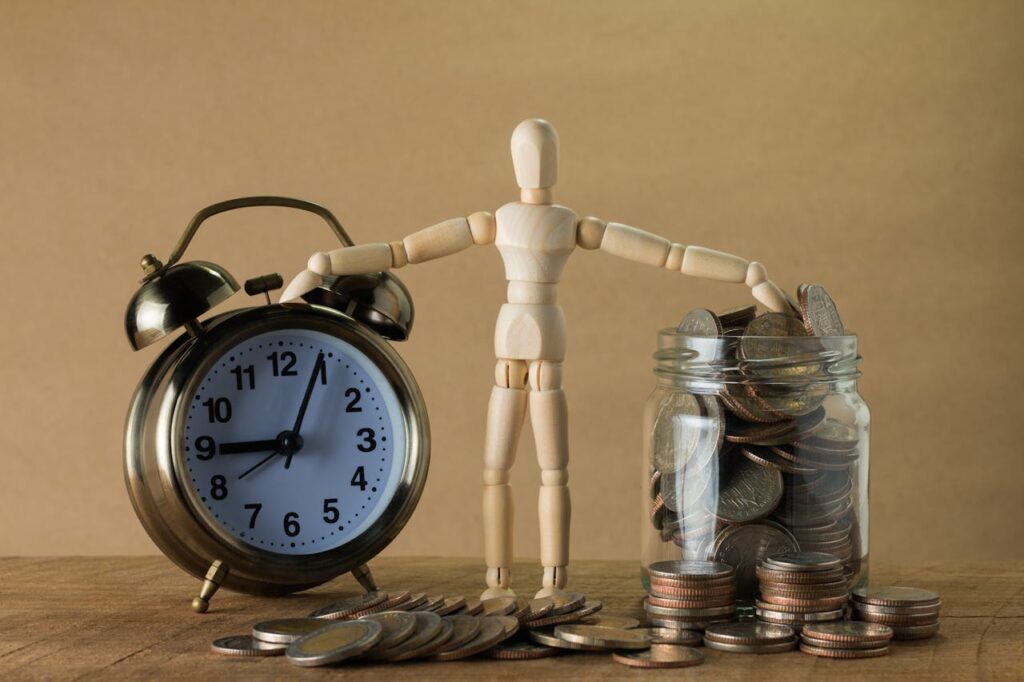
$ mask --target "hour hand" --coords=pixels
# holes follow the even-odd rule
[[[281,442],[277,439],[272,439],[268,440],[261,440],[219,443],[219,454],[224,455],[252,453],[273,451],[279,448]]]

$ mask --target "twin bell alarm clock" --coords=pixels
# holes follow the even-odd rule
[[[305,303],[271,304],[268,292],[282,285],[280,275],[264,275],[245,282],[246,294],[265,297],[266,302],[200,318],[240,289],[226,269],[206,261],[179,262],[199,226],[210,216],[243,207],[274,206],[309,211],[325,219],[344,247],[353,243],[332,213],[316,204],[285,197],[245,197],[208,206],[193,218],[165,265],[151,255],[143,257],[144,280],[127,307],[125,324],[129,343],[137,351],[182,330],[145,373],[132,398],[126,422],[124,460],[126,484],[135,511],[152,540],[178,566],[204,582],[192,608],[203,613],[219,587],[255,594],[282,594],[309,588],[350,571],[367,591],[377,589],[367,563],[394,539],[412,514],[425,484],[429,458],[428,418],[421,394],[409,369],[388,341],[408,338],[414,311],[405,285],[388,273],[331,278],[305,296]]]

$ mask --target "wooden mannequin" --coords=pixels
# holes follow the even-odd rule
[[[579,246],[693,276],[746,284],[758,301],[775,312],[790,309],[784,293],[769,279],[762,264],[702,247],[677,244],[637,228],[592,217],[580,219],[571,209],[552,203],[552,188],[557,180],[558,136],[553,126],[540,118],[520,122],[511,136],[511,151],[517,182],[521,190],[520,201],[506,204],[493,214],[482,212],[442,222],[394,242],[360,245],[312,255],[307,270],[299,274],[282,293],[281,301],[292,300],[320,284],[322,276],[376,272],[431,260],[459,252],[475,244],[496,244],[503,260],[508,282],[507,302],[500,308],[495,333],[496,367],[487,420],[484,451],[483,508],[487,588],[481,598],[511,596],[513,501],[509,480],[525,415],[529,406],[541,473],[539,513],[543,575],[540,597],[562,592],[566,586],[569,554],[570,501],[568,483],[568,409],[561,382],[566,343],[565,319],[557,300],[557,284],[569,255]]]

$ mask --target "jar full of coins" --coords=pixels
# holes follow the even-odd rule
[[[659,332],[655,371],[656,385],[646,405],[643,476],[642,571],[645,588],[650,588],[648,569],[653,563],[676,560],[715,561],[735,567],[737,601],[750,605],[758,595],[757,565],[770,556],[795,552],[821,552],[838,557],[849,589],[866,584],[868,565],[868,453],[869,409],[858,392],[859,362],[856,336],[845,332],[837,317],[831,327],[815,314],[812,290],[809,312],[802,287],[800,307],[791,312],[758,314],[754,305],[717,315],[707,310],[692,310],[678,328]]]

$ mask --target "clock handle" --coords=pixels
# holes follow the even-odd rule
[[[303,210],[316,214],[326,221],[344,247],[352,246],[354,243],[336,217],[326,208],[317,204],[296,198],[276,196],[252,196],[237,198],[220,202],[202,209],[193,217],[168,260],[162,267],[167,268],[179,261],[201,224],[207,219],[220,213],[246,207],[269,206],[292,208]]]
[[[352,575],[363,588],[367,592],[377,591],[378,587],[370,569],[367,564],[362,564],[351,571]]]
[[[192,609],[197,613],[205,613],[209,607],[209,601],[219,588],[227,576],[229,569],[225,566],[221,560],[214,560],[210,566],[205,577],[199,596],[193,599],[192,604]]]

